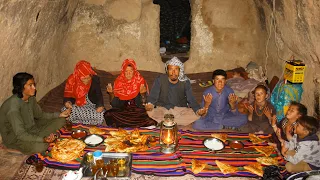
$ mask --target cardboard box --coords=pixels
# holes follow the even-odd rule
[[[304,74],[306,66],[302,62],[297,60],[292,60],[294,61],[287,61],[285,67],[284,78],[290,82],[293,83],[303,83],[304,79]]]

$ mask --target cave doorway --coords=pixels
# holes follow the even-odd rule
[[[178,57],[183,63],[189,59],[189,55],[191,36],[191,6],[189,0],[153,0],[153,4],[158,4],[160,7],[160,53],[163,63],[175,56]]]

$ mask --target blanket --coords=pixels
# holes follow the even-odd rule
[[[254,147],[261,146],[261,147],[268,146],[267,142],[268,142],[271,135],[258,135],[261,138],[267,141],[258,145],[253,145],[249,139],[248,134],[232,133],[228,133],[228,141],[237,140],[243,141],[244,149],[237,151],[232,150],[227,143],[224,149],[215,153],[211,153],[203,144],[203,142],[206,138],[211,137],[211,132],[198,132],[184,131],[180,130],[179,132],[180,136],[179,145],[177,152],[173,154],[164,154],[159,152],[160,148],[159,144],[153,147],[149,147],[148,151],[132,153],[133,157],[132,170],[135,173],[162,176],[180,176],[190,174],[201,177],[228,177],[232,176],[243,177],[257,177],[257,175],[250,173],[242,167],[249,164],[255,163],[257,157],[263,157],[264,155],[256,151]],[[54,144],[51,143],[46,154],[34,154],[33,157],[42,159],[47,167],[59,169],[69,169],[74,170],[80,167],[81,158],[65,163],[58,162],[51,157],[50,151]],[[215,163],[215,159],[239,168],[237,172],[232,174],[223,174],[219,169]],[[198,174],[192,174],[191,168],[191,162],[193,158],[207,163],[208,165],[203,171]],[[155,129],[152,130],[139,128],[140,134],[148,134],[154,136],[157,140],[159,136],[159,130]],[[270,155],[279,161],[280,166],[284,170],[285,160],[275,151]],[[62,128],[59,130],[60,138],[70,138],[71,133]],[[103,144],[97,147],[86,147],[85,152],[100,150],[104,151],[105,147]],[[81,125],[75,125],[73,128],[89,129],[89,126]],[[104,126],[99,127],[107,132],[115,129]],[[107,137],[108,133],[103,136]],[[130,131],[131,129],[126,129]]]

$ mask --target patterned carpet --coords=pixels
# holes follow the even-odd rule
[[[12,179],[15,180],[61,180],[63,176],[63,174],[67,172],[66,170],[60,170],[48,168],[45,167],[42,172],[36,172],[35,168],[34,166],[23,163]],[[137,174],[133,173],[131,177],[131,180],[226,180],[224,179],[233,180],[253,180],[256,178],[242,178],[238,177],[224,178],[199,178],[195,177],[192,175],[188,175],[176,177],[163,177],[148,175]],[[88,180],[93,178],[83,178],[81,179]]]

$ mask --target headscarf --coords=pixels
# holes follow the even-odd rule
[[[93,70],[89,62],[85,61],[86,60],[82,60],[77,63],[73,73],[68,77],[67,81],[65,86],[64,97],[68,97],[75,98],[76,100],[76,105],[78,106],[82,106],[86,104],[86,94],[88,94],[89,90],[90,89],[92,80],[86,85],[80,79],[89,75],[98,75]]]
[[[179,81],[183,81],[190,80],[184,73],[184,64],[176,57],[171,58],[173,59],[168,60],[165,64],[165,70],[167,74],[168,72],[168,65],[180,66],[179,67],[180,69],[179,74],[179,78],[178,76]]]
[[[136,64],[134,60],[130,59],[126,59],[123,63],[121,68],[121,72],[119,76],[116,79],[114,83],[114,95],[120,99],[121,100],[129,100],[135,98],[140,92],[140,86],[143,84],[145,84],[148,92],[148,87],[146,82],[145,80],[137,70]],[[125,71],[128,65],[130,65],[133,69],[134,73],[132,78],[131,80],[127,80],[125,76]]]

